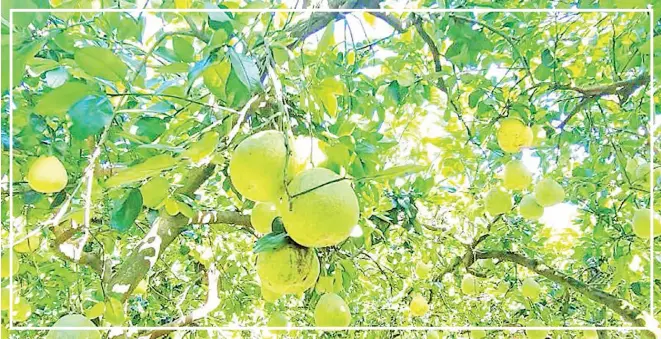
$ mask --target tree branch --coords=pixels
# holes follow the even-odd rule
[[[476,259],[496,259],[514,263],[532,270],[538,274],[554,282],[578,292],[595,302],[602,304],[621,316],[627,321],[638,326],[646,326],[645,322],[643,318],[643,313],[627,301],[611,294],[592,287],[549,266],[538,260],[528,258],[520,254],[509,251],[475,251],[474,255]]]
[[[174,331],[173,327],[182,327],[190,325],[197,321],[206,317],[220,305],[220,300],[218,296],[218,282],[220,274],[214,263],[211,264],[207,272],[208,280],[208,292],[207,299],[204,305],[196,309],[189,314],[163,326],[169,329],[157,330],[151,333],[151,335],[140,337],[143,338],[155,339],[166,335]]]
[[[131,253],[110,278],[108,282],[106,291],[113,294],[120,296],[122,300],[126,300],[141,279],[155,264],[157,260],[167,247],[172,243],[182,230],[184,226],[188,224],[189,219],[181,214],[172,217],[162,210],[159,216],[152,225],[149,231],[145,236],[136,246]],[[185,185],[177,190],[174,194],[181,194],[191,197],[194,193],[214,171],[215,165],[208,165],[203,167],[193,169],[185,181]]]

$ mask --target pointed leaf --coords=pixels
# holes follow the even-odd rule
[[[260,76],[259,70],[253,59],[245,55],[237,53],[234,49],[230,49],[229,54],[232,67],[232,71],[236,74],[241,83],[251,92],[255,91],[257,88],[261,87]]]
[[[110,50],[105,48],[94,46],[89,46],[76,50],[74,57],[75,62],[83,71],[92,76],[101,78],[112,81],[122,81],[127,74],[128,68],[124,62],[114,53]]]
[[[36,113],[46,116],[54,116],[63,117],[72,105],[88,95],[93,94],[98,91],[93,86],[80,82],[67,82],[45,94],[39,99],[37,104],[34,109]]]
[[[174,158],[165,154],[152,157],[141,163],[130,167],[118,173],[111,177],[105,182],[105,186],[110,188],[146,179],[152,176],[156,175],[165,170],[173,167],[179,162]]]
[[[142,209],[143,199],[139,189],[133,189],[121,200],[115,201],[115,204],[111,216],[110,224],[111,228],[121,232],[125,232],[132,226]]]
[[[70,131],[73,137],[81,140],[98,133],[111,123],[113,115],[113,109],[112,105],[106,96],[94,95],[88,95],[69,108],[68,113],[72,121],[72,125]]]

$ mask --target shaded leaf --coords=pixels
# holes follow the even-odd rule
[[[121,232],[125,232],[132,226],[142,209],[143,199],[139,189],[133,189],[121,200],[115,201],[115,204],[111,216],[110,224],[111,228]]]

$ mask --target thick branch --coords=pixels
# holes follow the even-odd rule
[[[218,295],[218,282],[220,274],[214,263],[212,263],[207,273],[208,279],[208,295],[205,304],[191,312],[191,313],[172,322],[163,326],[169,329],[157,330],[147,337],[142,338],[156,339],[175,331],[171,328],[188,326],[201,319],[206,317],[221,304]]]
[[[153,267],[160,256],[163,252],[176,238],[182,230],[184,226],[188,224],[189,219],[181,214],[174,216],[168,215],[165,211],[161,211],[160,215],[152,225],[149,231],[145,236],[136,246],[132,252],[125,261],[121,263],[119,267],[109,280],[108,285],[106,290],[113,294],[121,296],[122,300],[126,300],[143,276]],[[185,195],[190,197],[203,183],[212,174],[215,167],[214,165],[206,165],[208,166],[193,169],[185,181],[185,185],[178,189],[176,193]]]
[[[476,259],[496,259],[511,262],[528,268],[540,275],[554,282],[578,292],[595,302],[602,304],[621,316],[627,321],[642,327],[646,325],[642,317],[643,313],[625,300],[603,291],[592,287],[553,268],[537,260],[531,259],[517,253],[509,251],[475,251],[473,254]]]
[[[296,39],[288,46],[291,50],[310,36],[326,27],[331,22],[337,20],[342,17],[342,14],[337,12],[313,12],[309,18],[294,25],[290,30],[290,36]],[[331,0],[329,3],[329,8],[334,9],[344,8],[351,9],[356,5],[357,1],[353,0],[346,1],[342,0]]]
[[[228,224],[239,225],[248,227],[252,227],[249,215],[244,215],[238,212],[230,211],[208,211],[206,212],[199,212],[191,221],[191,223],[196,224]]]
[[[639,87],[647,85],[649,82],[650,78],[648,73],[643,73],[636,77],[612,83],[587,87],[561,86],[556,87],[557,89],[564,90],[572,90],[587,96],[592,97],[617,94],[627,98],[633,91]]]

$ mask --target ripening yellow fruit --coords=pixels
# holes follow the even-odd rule
[[[461,284],[461,289],[464,294],[468,295],[472,295],[478,293],[479,285],[477,280],[476,277],[470,274],[465,274],[462,279]]]
[[[273,130],[267,130],[252,135],[241,142],[232,153],[229,166],[229,173],[232,184],[241,195],[253,201],[274,202],[284,193],[284,170],[287,157],[287,151],[285,145],[285,137],[283,133]]]
[[[348,306],[344,300],[341,297],[334,293],[327,293],[322,295],[316,305],[314,311],[314,318],[315,326],[320,327],[347,327],[351,321],[351,314]]]
[[[533,137],[532,146],[537,147],[541,145],[546,139],[546,132],[541,125],[533,125],[531,129],[532,131]]]
[[[347,54],[346,56],[347,64],[350,65],[354,65],[356,56],[355,50],[350,50]]]
[[[545,339],[548,335],[549,330],[526,330],[526,337],[529,339]],[[533,319],[528,322],[527,326],[530,327],[546,327],[546,325],[542,321],[537,319]]]
[[[287,244],[275,250],[266,252],[262,252],[258,254],[256,268],[263,287],[276,293],[283,294],[300,294],[314,285],[319,275],[320,269],[320,264],[314,250],[293,244]]]
[[[487,335],[486,331],[485,330],[481,330],[477,329],[479,330],[471,330],[470,333],[470,338],[473,339],[482,339],[486,337]]]
[[[262,297],[265,301],[272,303],[273,303],[279,299],[282,295],[282,294],[272,291],[262,285],[261,287],[261,291]]]
[[[426,314],[429,310],[429,305],[427,301],[423,296],[419,295],[415,295],[412,299],[410,303],[410,311],[411,315],[416,316],[422,316]]]
[[[635,209],[632,220],[632,229],[635,235],[641,238],[647,239],[650,238],[650,220],[653,216],[653,238],[661,235],[661,219],[658,214],[654,213],[653,215],[650,209]]]
[[[533,195],[530,194],[523,197],[519,204],[519,214],[524,218],[531,220],[537,220],[543,216],[544,212],[544,207],[538,204]]]
[[[321,148],[321,141],[311,136],[297,136],[294,140],[292,144],[294,152],[293,156],[291,160],[292,162],[290,166],[292,170],[291,175],[293,176],[306,169],[318,167],[324,163],[327,159],[327,157]]]
[[[41,241],[42,239],[40,234],[36,234],[36,235],[31,236],[21,242],[14,245],[14,251],[18,253],[25,253],[32,252],[40,248]]]
[[[521,287],[521,291],[522,295],[530,299],[534,302],[538,301],[540,297],[541,293],[541,286],[531,277],[527,277],[523,282]]]
[[[270,317],[267,323],[268,328],[269,327],[287,327],[289,326],[289,322],[287,317],[283,314],[279,312],[274,312]],[[285,330],[269,330],[269,332],[276,334],[280,334],[286,332]]]
[[[292,198],[291,205],[285,196],[278,208],[285,228],[289,236],[298,244],[308,247],[322,247],[336,245],[348,238],[352,230],[358,222],[359,212],[358,201],[349,180],[342,180],[340,176],[325,168],[312,168],[299,173],[288,186],[288,190]]]
[[[531,128],[518,119],[509,117],[504,119],[500,122],[500,126],[497,132],[497,141],[502,150],[508,153],[518,153],[522,148],[531,147],[533,140],[533,133]]]
[[[10,291],[9,287],[5,287],[0,290],[0,311],[4,311],[9,309],[10,295]]]
[[[583,330],[583,339],[597,339],[599,338],[598,334],[596,330],[592,329],[593,330]]]
[[[503,186],[510,190],[523,190],[527,188],[532,182],[532,174],[524,164],[521,160],[511,160],[505,165],[503,177]]]
[[[263,234],[267,234],[272,232],[272,223],[275,218],[278,217],[278,212],[275,205],[271,203],[265,203],[259,202],[255,204],[252,210],[251,217],[251,223],[255,230]]]
[[[534,195],[535,199],[540,206],[545,207],[549,207],[557,204],[562,202],[565,197],[565,193],[563,187],[558,183],[551,179],[547,178],[543,179],[536,184],[534,190]]]
[[[17,255],[15,254],[10,258],[10,254],[9,251],[5,251],[0,258],[1,262],[0,267],[1,265],[0,276],[1,278],[5,278],[16,275],[18,272],[20,267],[20,263]],[[11,258],[11,272],[10,269],[10,260]]]
[[[425,279],[428,278],[433,267],[433,264],[429,263],[429,264],[425,263],[422,261],[418,261],[416,264],[415,270],[417,277],[421,279]]]
[[[485,208],[488,213],[492,216],[509,212],[512,208],[512,199],[510,194],[498,188],[492,188],[485,197]]]
[[[41,156],[31,166],[28,172],[26,179],[30,187],[35,191],[42,193],[53,193],[58,192],[65,188],[68,181],[67,171],[59,160],[53,156]]]
[[[53,324],[52,329],[47,333],[46,339],[101,339],[101,333],[97,330],[58,330],[57,327],[96,327],[96,325],[84,316],[79,314],[71,314],[62,317]]]

